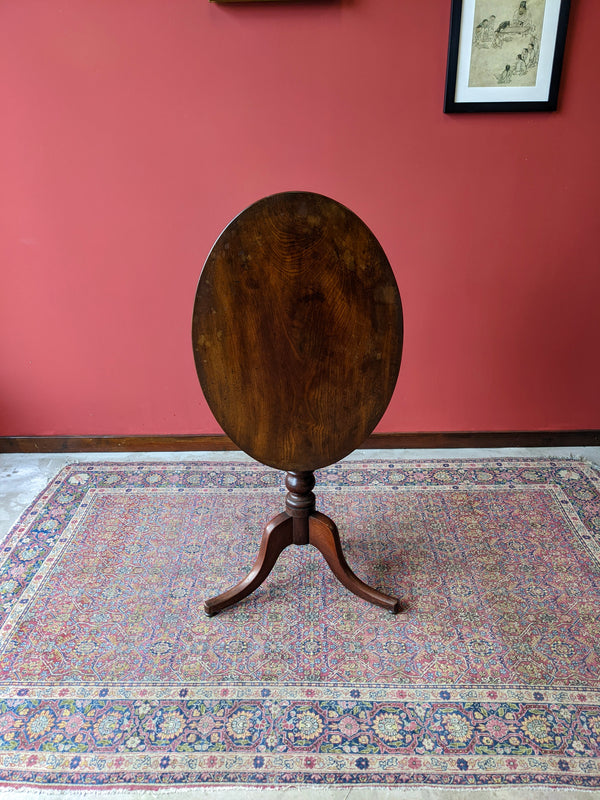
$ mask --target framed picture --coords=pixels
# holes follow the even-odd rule
[[[452,0],[444,112],[511,111],[552,111],[556,109],[570,4],[570,0]]]

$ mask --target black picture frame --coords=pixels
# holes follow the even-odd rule
[[[570,7],[570,0],[496,0],[495,4],[502,14],[484,17],[485,10],[494,8],[494,0],[452,0],[444,106],[444,113],[471,112],[522,111],[556,111]],[[509,7],[514,9],[511,19],[505,19]],[[510,62],[498,70],[500,62]],[[514,54],[522,46],[522,52]]]

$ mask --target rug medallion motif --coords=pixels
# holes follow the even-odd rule
[[[337,521],[349,566],[367,583],[404,600],[408,610],[396,616],[361,600],[340,586],[314,547],[286,548],[266,582],[245,601],[209,619],[202,611],[203,602],[246,575],[255,558],[264,524],[284,507],[283,473],[250,463],[86,463],[67,466],[27,510],[4,543],[0,579],[0,784],[100,786],[337,784],[549,785],[600,787],[600,472],[589,463],[571,460],[511,459],[476,461],[345,462],[317,472],[317,508]]]

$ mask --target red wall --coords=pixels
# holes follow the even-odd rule
[[[405,308],[405,353],[397,390],[379,431],[423,431],[600,428],[599,197],[600,122],[598,41],[600,2],[573,0],[558,112],[550,114],[443,115],[442,110],[450,0],[327,0],[296,4],[274,3],[221,6],[202,0],[4,0],[0,5],[0,206],[0,435],[187,434],[219,431],[197,386],[190,341],[191,312],[197,278],[207,253],[226,222],[255,199],[280,190],[305,189],[330,195],[353,209],[375,232],[395,269]]]

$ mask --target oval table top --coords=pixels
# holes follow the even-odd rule
[[[392,269],[375,236],[353,212],[332,199],[310,192],[287,192],[266,197],[247,208],[227,226],[211,250],[201,274],[194,305],[192,333],[196,370],[208,405],[226,434],[247,454],[266,465],[287,471],[309,471],[333,464],[361,445],[374,429],[391,399],[400,366],[403,338],[401,301]]]

